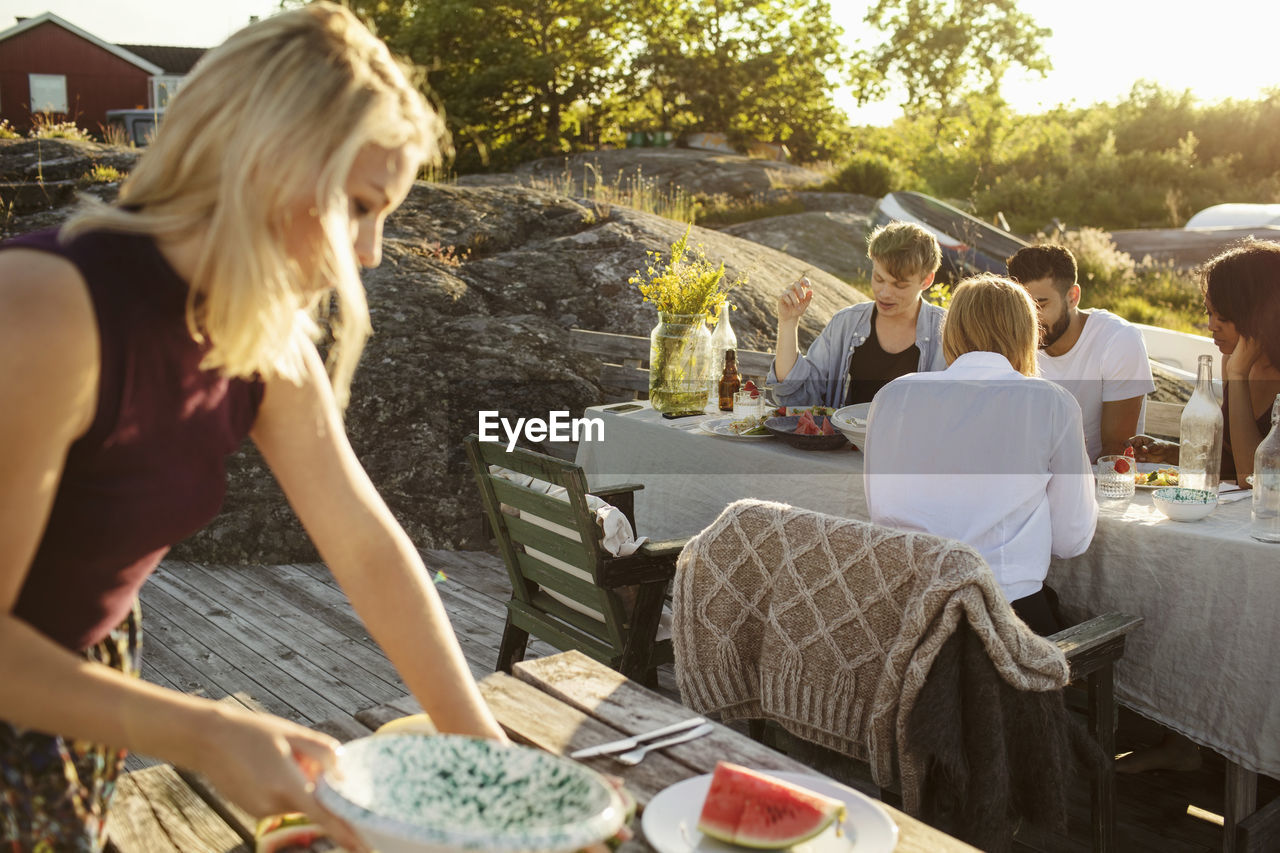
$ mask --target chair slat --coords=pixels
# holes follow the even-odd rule
[[[527,548],[532,548],[558,559],[578,570],[594,584],[597,575],[593,555],[578,542],[566,538],[535,524],[524,518],[516,518],[504,515],[503,520],[509,532],[512,541]]]
[[[579,520],[571,503],[566,499],[553,497],[539,491],[497,478],[491,478],[492,488],[502,503],[520,511],[521,515],[527,513],[550,523],[558,525],[580,535]]]
[[[538,609],[519,601],[513,600],[508,603],[508,611],[510,620],[519,627],[537,636],[545,642],[558,648],[576,649],[609,666],[618,659],[619,653],[598,639],[556,619],[551,618]]]
[[[599,609],[603,609],[604,602],[599,598],[604,592],[593,583],[573,576],[559,567],[550,564],[529,553],[517,553],[517,561],[524,576],[536,583]]]

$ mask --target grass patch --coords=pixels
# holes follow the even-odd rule
[[[792,194],[755,193],[745,198],[732,197],[724,194],[718,194],[706,200],[696,221],[700,225],[708,227],[720,227],[764,218],[805,212],[806,208],[802,201]]]
[[[22,137],[12,126],[7,119],[0,119],[0,139],[15,139]]]
[[[85,173],[80,182],[86,184],[96,184],[115,183],[123,180],[124,174],[112,166],[100,164],[95,164],[92,169]]]
[[[55,122],[50,116],[42,113],[33,114],[33,124],[27,135],[31,138],[67,139],[81,141],[91,141],[91,137],[88,131],[79,127],[72,121]]]
[[[579,180],[566,168],[561,174],[544,178],[535,178],[530,184],[534,188],[572,197],[584,197],[592,202],[600,218],[608,218],[610,206],[617,205],[651,213],[679,222],[692,222],[697,220],[702,211],[702,202],[679,186],[662,186],[655,178],[646,178],[639,169],[633,174],[624,174],[621,170],[611,179],[605,178],[592,163],[583,163],[582,176]]]

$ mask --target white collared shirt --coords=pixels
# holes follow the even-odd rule
[[[878,524],[934,534],[967,542],[984,556],[1010,602],[1031,595],[1042,587],[1051,557],[1072,557],[1084,552],[1092,539],[1098,512],[1090,463],[1086,454],[1080,407],[1070,393],[1050,381],[1020,375],[1001,354],[973,351],[957,358],[945,371],[910,374],[893,380],[876,395],[869,415],[864,483],[871,520]]]

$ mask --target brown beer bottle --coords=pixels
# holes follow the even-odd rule
[[[732,411],[733,407],[734,396],[741,386],[741,379],[736,366],[736,351],[732,349],[726,349],[724,356],[724,370],[718,385],[718,404],[721,411]]]

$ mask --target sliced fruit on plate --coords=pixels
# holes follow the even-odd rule
[[[820,834],[835,821],[843,821],[846,809],[842,801],[815,792],[798,785],[731,763],[722,761],[717,764],[699,820],[698,830],[706,835],[728,843],[759,849],[781,849],[801,843]]]
[[[305,815],[298,813],[291,813],[266,818],[260,821],[255,832],[255,853],[319,853],[324,850],[330,853],[341,853],[342,849],[326,835],[325,831]]]

